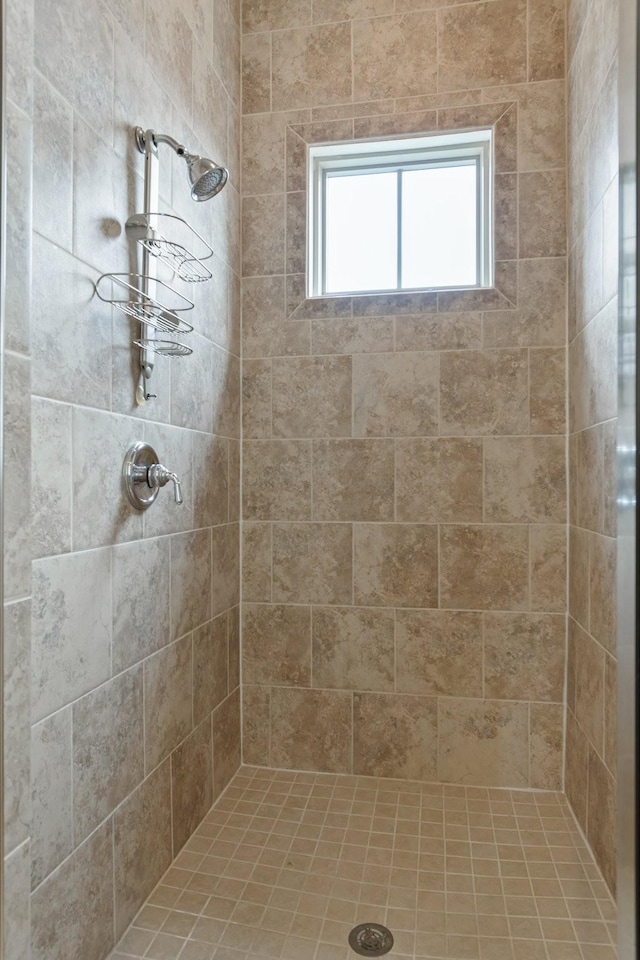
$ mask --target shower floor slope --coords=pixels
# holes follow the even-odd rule
[[[356,956],[346,942],[351,928],[364,921],[385,924],[396,941],[389,957],[465,960],[615,960],[615,907],[562,794],[466,787],[243,767],[184,847],[111,956],[111,960],[254,960],[351,960]]]

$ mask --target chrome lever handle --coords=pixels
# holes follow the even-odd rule
[[[174,488],[174,499],[176,504],[183,504],[183,499],[181,482],[175,473],[169,470],[162,464],[156,463],[148,467],[148,473],[147,480],[149,487],[153,488],[158,487],[162,487],[169,482],[173,482]]]

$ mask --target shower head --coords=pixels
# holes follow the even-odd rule
[[[224,187],[228,179],[228,171],[223,167],[217,164],[213,160],[189,153],[183,144],[167,134],[159,134],[154,131],[149,130],[145,132],[141,127],[136,127],[135,132],[136,142],[140,152],[145,153],[148,140],[151,148],[155,151],[159,143],[164,143],[170,146],[178,156],[185,160],[186,164],[192,199],[197,202],[205,201],[217,195]]]
[[[205,201],[217,195],[224,187],[228,178],[228,171],[210,159],[185,153],[184,157],[188,168],[188,178],[191,185],[191,196],[193,200],[198,202]]]

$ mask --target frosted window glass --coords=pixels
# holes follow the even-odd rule
[[[397,172],[341,176],[327,176],[325,190],[325,266],[325,289],[327,293],[355,291],[371,291],[397,288]]]
[[[430,168],[402,172],[402,288],[441,287],[474,285],[478,282],[477,269],[477,193],[476,164]]]

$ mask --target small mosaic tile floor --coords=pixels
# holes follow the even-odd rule
[[[354,960],[346,938],[354,925],[364,922],[383,923],[392,931],[396,943],[388,956],[464,960],[615,960],[615,907],[562,795],[416,783],[338,775],[306,774],[243,767],[176,859],[111,956],[113,960],[249,960],[256,957],[292,960]]]

